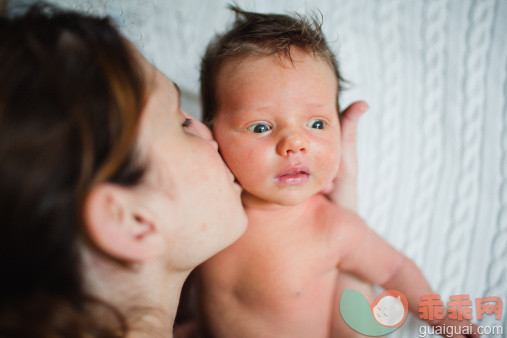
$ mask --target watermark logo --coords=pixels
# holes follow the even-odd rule
[[[366,336],[381,336],[391,333],[403,324],[408,314],[408,303],[404,294],[396,290],[387,290],[379,295],[370,306],[364,296],[355,290],[345,289],[340,300],[340,311],[343,319],[352,329]],[[445,306],[439,294],[423,295],[418,302],[419,318],[423,320],[441,320],[446,318],[459,321],[472,319],[473,301],[468,294],[452,295]],[[436,334],[450,336],[454,334],[470,334],[475,331],[481,334],[496,334],[503,335],[503,326],[483,326],[470,324],[451,326],[444,325],[435,327],[421,326],[419,330],[419,337]],[[476,320],[482,321],[484,316],[490,316],[499,321],[502,317],[503,303],[500,297],[475,298]]]
[[[479,335],[487,334],[485,335],[503,336],[503,326],[499,325],[493,326],[484,326],[478,325],[474,328],[471,323],[464,326],[448,326],[444,325],[437,327],[420,326],[419,331],[419,337],[425,337],[431,335],[439,335],[449,337],[456,335],[467,335],[472,334],[475,330]],[[445,309],[443,303],[439,294],[423,295],[418,303],[419,318],[423,320],[442,320],[445,316]],[[463,294],[459,295],[452,295],[446,305],[447,311],[447,318],[455,320],[471,320],[473,316],[472,300],[468,294]],[[485,297],[483,298],[475,298],[476,317],[478,321],[482,321],[484,316],[490,316],[499,321],[502,315],[503,303],[500,297]]]
[[[354,330],[364,335],[371,336],[381,336],[392,332],[402,325],[406,318],[408,313],[408,303],[404,294],[396,290],[387,290],[380,294],[373,302],[370,306],[364,296],[355,290],[345,289],[340,300],[340,310],[343,320]]]
[[[427,320],[439,320],[444,318],[444,311],[443,302],[438,294],[421,296],[421,300],[418,302],[420,319]],[[469,320],[472,319],[472,301],[467,293],[460,295],[452,295],[447,303],[448,318],[451,319],[461,320],[465,319]],[[482,320],[484,314],[490,315],[494,314],[496,320],[500,320],[502,314],[503,304],[502,300],[498,297],[475,298],[476,311],[478,320]]]

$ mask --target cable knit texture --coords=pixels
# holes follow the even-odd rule
[[[452,294],[469,294],[471,298],[499,295],[507,305],[507,1],[497,0],[472,1],[468,0],[342,0],[300,1],[236,0],[244,9],[265,12],[322,12],[326,36],[339,57],[343,74],[352,84],[342,95],[342,107],[357,99],[365,99],[372,109],[361,119],[359,130],[359,178],[360,212],[371,227],[418,264],[445,304]],[[200,58],[209,39],[232,21],[232,14],[226,10],[227,1],[99,0],[58,0],[59,4],[111,15],[145,55],[182,88],[185,109],[196,116],[200,115],[198,99],[198,73]],[[415,337],[421,323],[412,318],[389,337]],[[501,325],[507,335],[506,304],[502,321],[496,321],[487,316],[481,325]]]

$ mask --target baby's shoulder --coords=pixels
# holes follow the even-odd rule
[[[313,213],[313,217],[318,223],[327,228],[333,233],[354,230],[354,231],[363,229],[365,224],[363,219],[356,213],[341,207],[330,201],[325,196],[319,195],[321,196],[315,196],[315,207]]]
[[[311,202],[314,204],[313,213],[316,217],[321,217],[329,221],[341,222],[346,221],[353,217],[354,213],[351,212],[330,201],[324,196],[322,194],[318,194],[312,197],[313,201]]]

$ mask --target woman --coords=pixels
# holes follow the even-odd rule
[[[106,20],[37,7],[23,17],[0,20],[0,201],[2,227],[0,264],[2,271],[0,294],[0,336],[122,336],[133,333],[144,333],[148,336],[170,336],[181,288],[186,277],[193,268],[237,239],[246,228],[246,219],[239,198],[241,190],[218,154],[216,145],[206,127],[181,111],[177,87],[153,67]]]
[[[132,335],[171,336],[177,306],[183,282],[192,269],[236,240],[245,230],[246,218],[240,202],[241,189],[219,156],[216,145],[206,127],[180,110],[178,88],[152,66],[118,32],[107,19],[101,19],[39,6],[16,18],[0,18],[0,210],[2,217],[0,243],[0,336],[19,337],[63,337],[74,336],[112,337]],[[355,192],[355,127],[359,116],[366,106],[360,103],[348,110],[343,123],[345,147],[339,190],[335,190],[335,199],[342,200]]]

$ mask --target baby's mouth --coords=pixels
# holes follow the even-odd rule
[[[310,172],[309,168],[301,166],[297,166],[295,167],[291,167],[284,171],[279,175],[275,177],[275,181],[280,184],[287,185],[295,185],[303,183],[308,180],[310,176]]]

